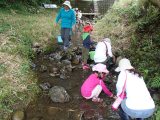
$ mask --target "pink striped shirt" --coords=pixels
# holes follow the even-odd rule
[[[90,97],[93,89],[98,85],[101,85],[104,92],[109,96],[113,95],[112,94],[106,86],[104,82],[102,81],[104,80],[99,79],[96,74],[91,74],[84,82],[82,86],[81,87],[81,95],[84,97]]]

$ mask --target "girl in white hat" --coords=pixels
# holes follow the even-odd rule
[[[100,63],[98,64],[94,66],[93,65],[92,71],[93,69],[93,73],[86,79],[81,87],[81,95],[86,99],[92,99],[93,102],[101,102],[104,100],[100,98],[99,99],[99,94],[100,94],[102,90],[110,97],[113,97],[112,91],[111,93],[106,86],[103,81],[105,76],[110,72],[106,69],[106,65]]]
[[[153,113],[155,109],[155,105],[153,100],[149,92],[143,79],[143,78],[139,72],[137,72],[131,64],[129,60],[125,58],[124,58],[119,61],[119,65],[116,69],[115,71],[120,72],[116,86],[117,90],[117,95],[118,97],[121,93],[124,85],[125,83],[125,87],[126,97],[122,102],[120,106],[120,110],[119,115],[120,113],[121,120],[130,120],[130,116],[131,118],[135,118],[138,120],[142,120],[151,116]]]

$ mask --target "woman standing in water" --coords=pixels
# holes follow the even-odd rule
[[[75,13],[74,12],[71,8],[72,8],[70,3],[71,2],[66,0],[63,4],[63,6],[60,10],[57,16],[55,22],[56,20],[55,25],[56,28],[57,24],[61,18],[61,35],[63,42],[64,47],[62,48],[65,50],[67,50],[69,46],[70,34],[70,33],[72,29],[73,25],[75,25],[76,21]]]

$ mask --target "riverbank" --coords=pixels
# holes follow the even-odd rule
[[[160,96],[158,95],[160,92],[160,71],[159,66],[160,66],[159,62],[160,44],[159,39],[160,41],[160,11],[159,7],[154,4],[152,4],[152,2],[148,0],[136,0],[138,1],[130,0],[120,0],[115,2],[115,3],[102,19],[97,22],[94,27],[95,28],[94,35],[95,39],[100,39],[104,37],[109,37],[112,41],[112,45],[114,53],[116,52],[120,55],[124,57],[126,57],[130,59],[132,64],[142,73],[146,84],[149,90],[154,90],[155,92],[158,96],[156,96],[152,95],[157,106],[156,107],[156,111],[154,115],[153,120],[159,120],[160,118]]]
[[[15,9],[15,7],[7,9],[8,8],[1,8],[0,11],[0,54],[0,89],[1,87],[0,94],[0,119],[7,119],[8,115],[16,110],[25,108],[29,102],[33,100],[39,91],[37,84],[37,79],[31,68],[35,67],[33,66],[32,60],[35,56],[35,52],[37,52],[37,46],[38,48],[38,52],[47,51],[49,50],[49,47],[54,40],[53,38],[57,33],[53,28],[53,22],[56,12],[53,10],[49,10],[32,8],[30,9],[23,6],[17,4]]]
[[[56,11],[42,9],[21,7],[21,5],[15,5],[16,9],[10,8],[0,9],[0,16],[1,14],[0,23],[0,83],[0,119],[6,120],[9,114],[17,110],[23,110],[27,106],[29,102],[33,100],[40,90],[37,84],[38,79],[31,69],[35,69],[35,65],[37,65],[33,63],[34,55],[53,50],[53,44],[58,33],[58,30],[54,29],[53,24],[53,19],[54,21]],[[98,33],[93,34],[97,41],[102,37],[108,35],[111,39],[114,50],[120,52],[121,55],[130,58],[133,63],[144,75],[144,77],[149,88],[153,88],[157,90],[157,99],[153,99],[156,101],[156,111],[152,119],[159,120],[160,112],[158,92],[160,86],[159,71],[159,44],[160,32],[159,21],[160,17],[158,8],[149,4],[146,9],[139,8],[134,2],[132,3],[115,4],[113,7],[102,20],[98,21],[93,29]],[[51,116],[54,109],[52,107],[53,103],[48,104],[46,100],[46,105],[52,105],[47,108],[48,112]],[[40,115],[44,107],[43,105],[39,110],[36,105],[35,108]],[[79,99],[78,93],[73,97],[77,100],[73,104],[78,105],[76,104]],[[40,104],[45,102],[46,96],[42,96],[45,98],[40,99]],[[54,74],[47,73],[47,77],[53,78]],[[30,113],[28,119],[36,117],[32,113]],[[81,78],[77,78],[75,82],[79,85]],[[44,60],[44,64],[46,64],[45,55],[41,56]],[[71,90],[69,89],[72,88],[72,84],[68,86],[67,90]],[[29,111],[34,106],[28,106],[29,109],[26,109]],[[48,68],[54,67],[53,64],[48,62],[51,66]],[[79,68],[78,70],[74,72],[81,73]],[[47,60],[52,60],[52,56],[51,58],[47,58]],[[65,83],[66,82],[56,80],[59,82]],[[58,109],[59,112],[62,113],[61,109]],[[75,73],[74,75],[75,79],[77,76]],[[72,109],[70,114],[72,114]],[[39,77],[43,77],[39,75]]]

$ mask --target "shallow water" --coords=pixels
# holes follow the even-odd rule
[[[34,101],[29,104],[25,112],[26,116],[26,120],[116,120],[120,119],[116,112],[112,111],[111,108],[111,104],[114,100],[110,98],[105,94],[102,92],[99,96],[105,100],[101,103],[95,103],[90,100],[86,100],[81,96],[80,92],[80,88],[83,82],[88,76],[91,72],[90,70],[86,71],[82,71],[81,64],[75,65],[76,67],[73,71],[66,74],[67,78],[63,80],[58,77],[49,76],[53,68],[57,67],[57,62],[55,61],[51,61],[48,56],[48,54],[42,54],[38,55],[34,61],[33,61],[36,66],[35,71],[37,75],[38,79],[38,84],[44,83],[48,82],[52,87],[55,86],[60,86],[64,87],[67,92],[70,96],[71,98],[69,102],[65,103],[54,103],[50,98],[48,91],[43,91],[38,95],[37,100]],[[73,40],[73,47],[80,43],[80,39],[76,37],[80,35],[78,34],[72,38]],[[108,82],[106,83],[109,89],[114,90],[114,84],[111,83],[113,82]],[[47,70],[44,72],[41,71],[41,65],[47,66]],[[55,44],[55,47],[59,48],[59,46]],[[53,53],[56,52],[55,50]]]

